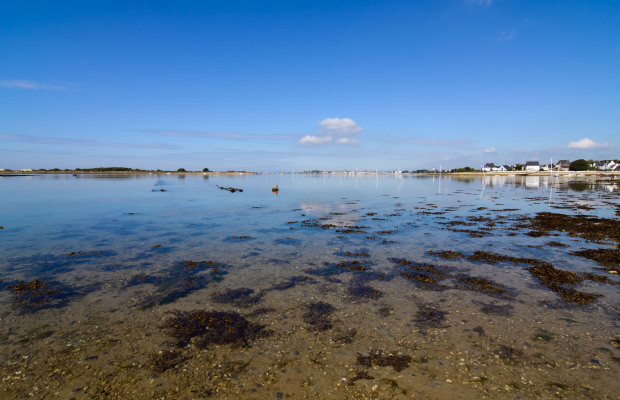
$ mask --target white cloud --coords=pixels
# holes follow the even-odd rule
[[[567,147],[569,148],[582,149],[592,149],[599,148],[612,147],[612,144],[604,143],[597,143],[592,140],[588,138],[583,138],[583,139],[573,142],[569,142],[569,143]]]
[[[363,130],[356,122],[349,118],[328,118],[323,120],[318,123],[322,128],[328,135],[353,135]]]
[[[352,137],[364,129],[350,118],[327,118],[317,123],[320,127],[317,131],[318,135],[307,135],[299,141],[300,144],[308,146],[315,146],[328,145],[334,143],[334,137],[339,137],[336,141],[337,144],[349,145],[359,145],[359,141]]]
[[[17,79],[0,81],[0,87],[15,88],[27,89],[36,90],[67,90],[67,87],[62,85],[52,85]]]
[[[350,145],[356,146],[354,145],[359,145],[359,141],[355,139],[346,137],[345,138],[341,138],[337,139],[337,143],[339,144]]]
[[[498,152],[497,151],[496,149],[492,147],[492,148],[485,149],[482,151],[486,154],[490,154]]]
[[[306,135],[306,136],[302,138],[299,142],[301,144],[307,146],[317,146],[326,145],[331,143],[333,139],[331,136],[318,136]]]

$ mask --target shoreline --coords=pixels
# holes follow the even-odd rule
[[[274,172],[232,171],[211,171],[207,172],[197,171],[186,171],[182,172],[172,171],[79,171],[75,170],[63,171],[55,171],[34,170],[30,171],[0,171],[0,177],[21,176],[50,175],[72,175],[76,176],[83,175],[292,175],[395,175],[418,176],[527,176],[536,176],[543,177],[547,176],[558,177],[582,177],[586,176],[603,177],[610,177],[620,175],[620,171],[558,171],[550,173],[548,171],[532,172],[520,171],[468,172],[420,173],[406,172],[402,173],[384,172],[374,172],[332,171],[319,173],[303,172],[288,172],[284,173]]]

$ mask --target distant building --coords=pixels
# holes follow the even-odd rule
[[[525,170],[528,172],[536,172],[540,171],[540,165],[538,161],[527,161],[526,163]]]
[[[486,163],[482,168],[483,171],[486,172],[496,171],[498,167],[493,164],[495,163]]]
[[[498,170],[496,171],[505,172],[506,172],[510,170],[510,167],[507,165],[502,165],[496,169]]]
[[[570,165],[570,164],[569,160],[560,160],[553,168],[559,171],[569,171]]]
[[[591,166],[595,168],[600,170],[611,171],[616,170],[619,164],[617,163],[613,160],[609,161],[601,161],[593,163]]]

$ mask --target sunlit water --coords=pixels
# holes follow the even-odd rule
[[[484,178],[418,177],[403,175],[139,175],[135,176],[53,175],[0,178],[0,280],[1,398],[205,398],[211,396],[233,398],[619,398],[618,278],[595,262],[569,253],[583,249],[617,248],[617,242],[593,242],[561,232],[534,237],[518,223],[542,211],[618,220],[618,187],[612,182],[546,177],[489,176]],[[240,345],[178,346],[165,327],[174,310],[235,311],[252,323],[264,325],[268,333]],[[560,270],[606,276],[610,282],[582,281],[576,290],[602,295],[586,306],[567,303],[527,271],[531,265],[513,262],[482,263],[466,257],[478,251],[515,258],[540,259]],[[431,286],[411,278],[410,265],[432,266],[443,272]],[[311,324],[308,308],[321,301],[334,307],[321,326]],[[15,289],[30,282],[44,283],[35,304]],[[483,291],[462,284],[470,278],[484,278],[503,292]],[[159,355],[174,350],[178,360],[162,370],[154,366]],[[246,297],[225,300],[220,295],[244,288]],[[386,362],[392,354],[407,364],[399,368]],[[441,251],[460,252],[457,258],[437,257]],[[370,364],[363,358],[379,354]]]

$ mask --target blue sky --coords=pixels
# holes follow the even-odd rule
[[[478,167],[486,162],[507,163],[585,158],[602,159],[620,158],[620,1],[510,1],[506,0],[384,1],[323,1],[319,0],[253,1],[18,1],[0,3],[0,168],[64,168],[112,166],[152,169],[291,171],[314,169],[403,169]]]

